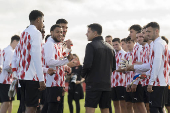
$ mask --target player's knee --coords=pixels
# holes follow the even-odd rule
[[[129,109],[131,109],[133,106],[131,102],[127,102],[126,104],[126,108]]]
[[[114,107],[116,108],[120,107],[120,102],[118,101],[113,101]]]
[[[120,105],[121,107],[125,107],[126,105],[125,101],[123,99],[121,102],[120,100]]]
[[[36,107],[26,107],[26,113],[34,113],[36,111]]]
[[[2,102],[3,106],[5,106],[9,107],[10,106],[10,102],[3,102],[3,104]]]

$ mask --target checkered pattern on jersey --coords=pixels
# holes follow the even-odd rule
[[[17,53],[18,55],[16,56],[19,56],[19,66],[18,71],[19,69],[18,73],[19,79],[23,79],[25,78],[25,74],[28,70],[30,65],[31,59],[31,53],[30,55],[31,47],[31,38],[30,34],[27,33],[29,32],[23,32],[21,36],[21,37],[18,47],[18,51],[17,49],[18,53]],[[36,74],[35,74],[32,79],[34,81],[39,81],[39,80]]]
[[[63,43],[58,43],[58,45],[57,43],[58,47],[62,53],[63,57],[66,57],[68,55],[64,50],[65,46],[64,48],[65,44],[64,46]]]
[[[122,86],[126,85],[125,84],[125,74],[121,72],[119,72],[113,71],[111,78],[111,87]],[[115,56],[116,58],[116,69],[118,69],[120,64],[118,63],[120,62],[122,57],[123,57],[123,54],[121,52],[117,52]]]
[[[132,60],[132,64],[136,62],[138,62],[138,56],[139,48],[139,44],[136,44],[133,49],[133,55]],[[133,73],[133,75],[134,77],[136,73]],[[141,82],[140,80],[138,84],[141,84]]]
[[[134,73],[133,71],[128,71],[130,72],[126,72],[125,77],[125,86],[124,84],[125,87],[132,82]],[[129,56],[133,57],[132,56],[132,52],[127,52],[124,56],[124,57],[125,60],[129,60]]]
[[[149,63],[149,47],[150,46],[146,45],[144,46],[143,46],[141,51],[140,52],[140,61],[143,63]]]
[[[168,84],[169,74],[169,56],[168,45],[165,45],[165,51],[163,56],[162,54],[162,58],[164,62],[164,71],[163,69],[164,77],[165,79],[167,84]]]
[[[3,58],[2,54],[2,50],[0,48],[0,64],[2,67]]]
[[[138,61],[138,54],[139,46],[140,45],[136,44],[133,49],[133,60],[132,58],[133,62],[134,63]]]
[[[50,68],[46,65],[45,61],[45,57],[44,59],[45,55],[44,48],[42,45],[41,58],[43,67]],[[44,80],[45,84],[47,80],[47,75],[49,74],[45,73],[44,74]]]
[[[61,87],[65,87],[65,71],[64,66],[56,66],[56,72],[55,77],[54,75],[52,81],[50,78],[50,80],[51,86],[50,84],[51,87],[56,86]],[[62,52],[60,48],[57,44],[54,44],[55,51],[55,55],[54,56],[55,60],[62,60],[60,59],[64,58],[62,54]]]
[[[170,50],[168,51],[169,53],[169,67],[170,65]]]
[[[0,48],[0,57],[2,57],[1,54],[2,56],[2,52]]]
[[[140,61],[142,61],[142,63],[149,63],[149,54],[150,48],[149,50],[149,45],[145,44],[145,46],[143,46],[141,51],[140,54]],[[142,86],[145,86],[149,84],[149,82],[150,76],[146,76],[148,77],[142,80]]]
[[[15,49],[14,54],[16,54],[16,55],[19,59],[19,51],[18,53],[19,49],[18,46],[19,48],[19,44],[18,44]],[[19,69],[18,71],[19,67],[15,67],[17,68],[12,68],[13,73],[15,70],[17,73],[17,78],[18,76]],[[17,61],[16,60],[16,62],[17,62]]]
[[[168,45],[165,45],[165,50],[163,55],[162,56],[163,64],[164,68],[163,72],[165,81],[168,85],[169,74],[169,70],[168,59],[169,55],[168,50]],[[150,65],[151,71],[152,73],[152,68],[154,57],[154,50],[152,50],[151,61]],[[158,77],[157,77],[155,82],[154,80],[153,86],[160,86],[160,81]],[[155,44],[154,46],[156,46]]]
[[[12,83],[12,74],[8,72],[7,75],[0,75],[0,76],[4,76],[5,78],[4,77],[3,84],[11,84]],[[6,55],[5,50],[2,51],[2,55],[3,55],[3,62],[5,62],[6,59],[5,59],[5,55]],[[11,63],[10,66],[11,66]],[[3,63],[4,64],[4,63]]]

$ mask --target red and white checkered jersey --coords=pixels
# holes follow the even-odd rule
[[[151,60],[151,58],[152,52],[154,44],[153,40],[149,45],[149,56]]]
[[[169,53],[169,66],[170,64],[170,50],[168,51]]]
[[[169,63],[168,61],[169,65],[169,74],[170,72],[170,50],[168,50],[169,54]],[[169,86],[170,84],[170,75],[169,77]]]
[[[149,63],[149,57],[150,51],[149,53],[150,49],[148,43],[146,43],[142,48],[142,50],[140,52],[140,60],[143,64],[146,63],[144,64]],[[148,85],[150,77],[148,75],[145,79],[141,80],[142,84],[142,86],[144,86]],[[143,72],[144,71],[140,72],[143,73]]]
[[[2,73],[0,75],[0,83],[5,84],[11,84],[13,79],[11,78],[13,78],[12,75],[12,70],[11,65],[12,59],[14,52],[14,50],[10,45],[8,46],[5,48],[4,47],[3,54],[3,62]]]
[[[148,61],[148,57],[145,58],[144,56],[145,60],[147,61],[142,60],[147,63],[143,63],[142,65],[134,65],[135,72],[141,73],[146,72],[146,74],[147,76],[148,74],[147,79],[144,79],[142,85],[145,86],[143,85],[148,85],[150,76],[150,58],[153,47],[153,43],[152,41],[149,45],[149,51],[148,49],[149,57],[149,63]],[[142,54],[140,58],[143,58],[143,54]]]
[[[150,70],[150,60],[151,56],[150,58],[151,55],[150,55],[152,51],[153,47],[153,43],[152,41],[149,45],[149,51],[148,49],[149,55],[149,62],[148,62],[148,58],[147,56],[146,61],[142,60],[145,62],[147,62],[149,63],[144,63],[141,65],[134,65],[134,66],[135,72],[136,70],[140,72],[144,72],[148,71],[148,75],[150,75],[150,72],[147,70]],[[143,59],[142,55],[141,54],[140,60],[142,56]],[[144,56],[144,58],[145,58],[145,57]]]
[[[60,49],[62,49],[59,51],[62,51],[62,55],[65,57],[69,55],[69,52],[71,52],[71,49],[68,49],[65,44],[61,42],[62,43],[59,43],[57,44],[59,48]]]
[[[125,75],[125,87],[132,82],[134,73],[133,71],[128,71],[130,72],[126,72]],[[124,56],[125,61],[126,60],[129,60],[129,56],[133,57],[132,56],[132,53],[134,52],[127,52]]]
[[[141,62],[140,59],[140,52],[142,49],[142,45],[141,45],[137,42],[134,47],[133,50],[133,60],[132,58],[134,64],[136,62]]]
[[[41,33],[34,25],[30,25],[29,27],[25,29],[21,35],[21,37],[20,41],[17,46],[16,49],[13,59],[12,67],[14,72],[18,71],[18,77],[19,79],[26,80],[40,81],[44,81],[43,68],[42,69],[41,52],[41,45],[42,37]],[[19,58],[19,62],[18,60]],[[17,69],[18,66],[18,70]],[[20,64],[17,64],[18,63]]]
[[[133,50],[133,54],[132,61],[133,65],[135,62],[141,62],[140,57],[140,52],[142,49],[142,45],[141,45],[137,42],[134,47]],[[137,81],[134,82],[134,84],[141,84],[141,82],[137,80]],[[133,76],[133,77],[138,74],[140,73],[135,72]]]
[[[44,45],[42,45],[42,49],[41,54],[42,54],[41,58],[43,67],[44,79],[45,84],[46,83],[47,73],[48,69],[48,65],[47,67],[45,63],[45,57],[44,59],[45,55],[44,50]]]
[[[147,77],[145,80],[145,83],[144,81],[142,85],[145,86],[149,84],[149,82],[151,70],[150,66],[151,62],[151,58],[153,49],[153,44],[154,46],[153,40],[149,45],[149,63],[145,63],[147,64],[143,66],[145,67],[149,67],[149,69],[146,73]]]
[[[169,53],[168,52],[168,46],[164,40],[163,41],[161,37],[158,37],[158,38],[154,40],[154,44],[152,53],[151,58],[151,65],[150,63],[151,70],[151,74],[149,82],[149,85],[158,86],[167,86],[169,77],[169,72],[168,74],[169,69],[168,58]]]
[[[65,85],[65,72],[64,65],[65,65],[69,62],[67,58],[64,58],[64,57],[60,48],[59,44],[57,44],[50,36],[49,38],[45,44],[44,44],[45,64],[47,66],[50,68],[54,68],[52,69],[56,70],[56,74],[51,75],[53,76],[47,75],[47,78],[46,87],[54,87],[52,86],[64,87]]]
[[[142,48],[142,50],[140,52],[140,61],[143,63],[149,63],[149,52],[150,54],[149,50],[149,46],[147,42]]]
[[[0,66],[2,69],[3,61],[3,56],[1,48],[0,50]]]
[[[121,72],[119,72],[113,71],[111,78],[111,87],[122,86],[126,85],[125,84],[125,74]],[[123,60],[120,59],[124,58],[124,56],[126,52],[125,51],[121,49],[120,51],[116,52],[115,56],[116,60],[116,71],[118,69],[120,64],[118,63]]]

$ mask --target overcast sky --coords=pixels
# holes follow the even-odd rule
[[[160,35],[163,35],[170,39],[170,0],[0,0],[0,48],[2,49],[8,45],[9,45],[11,36],[15,34],[21,35],[20,34],[29,24],[29,20],[28,16],[31,11],[35,9],[41,10],[44,14],[46,35],[50,33],[49,30],[52,25],[55,24],[56,20],[62,18],[66,19],[68,22],[68,31],[65,39],[71,39],[74,45],[72,49],[74,49],[72,53],[76,53],[80,58],[82,64],[84,57],[86,44],[88,43],[86,35],[87,29],[87,25],[94,23],[100,23],[103,27],[103,36],[110,35],[114,37],[124,38],[128,36],[129,33],[128,28],[133,24],[139,24],[143,26],[152,21],[157,21],[160,25]]]

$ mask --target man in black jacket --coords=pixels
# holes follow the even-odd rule
[[[102,26],[98,24],[90,24],[92,25],[88,25],[88,29],[87,33],[88,41],[92,41],[92,42],[87,44],[86,49],[86,51],[83,65],[82,76],[86,81],[86,96],[85,101],[86,113],[95,113],[95,107],[96,109],[98,104],[101,109],[101,113],[109,113],[109,108],[111,104],[111,74],[116,68],[116,63],[114,51],[111,45],[104,41],[102,35],[101,37],[102,30]]]

